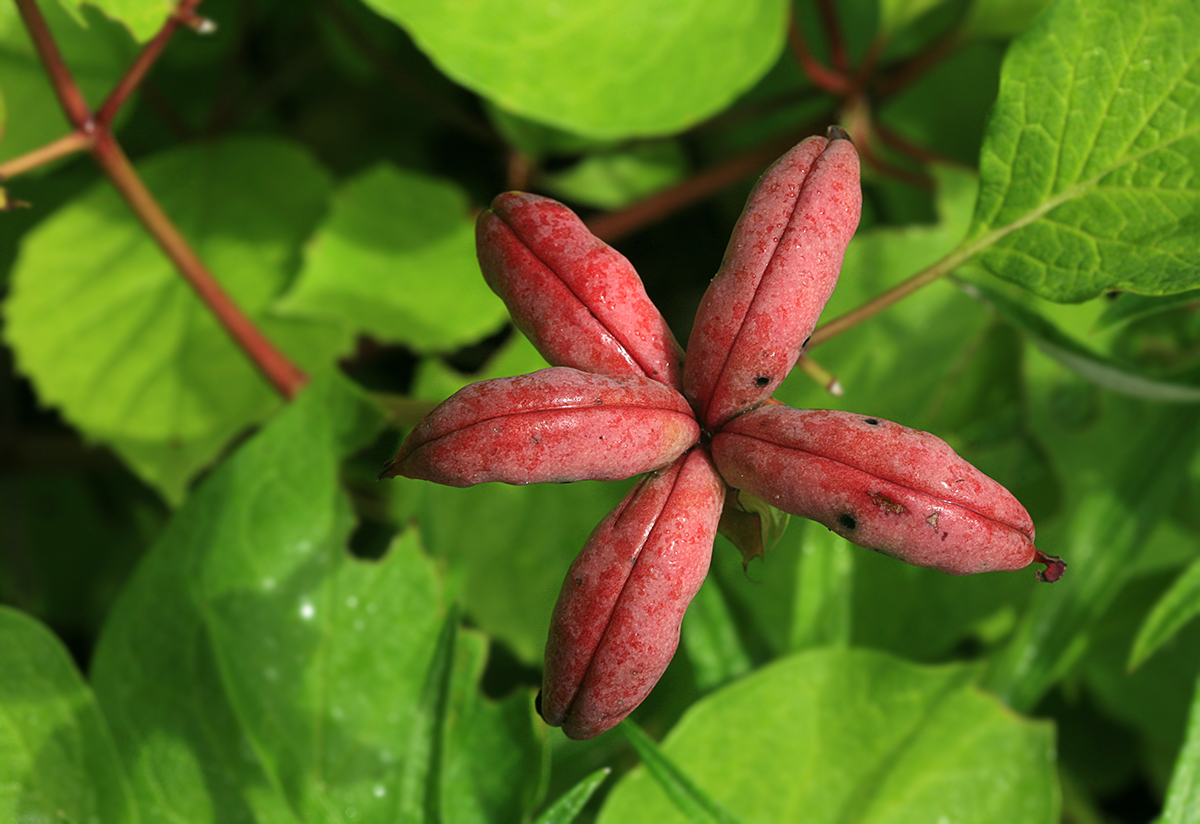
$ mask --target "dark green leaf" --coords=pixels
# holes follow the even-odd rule
[[[533,824],[571,824],[578,816],[590,798],[611,773],[611,768],[606,767],[593,772],[565,793],[539,816]]]
[[[141,820],[124,767],[118,759],[111,735],[90,691],[61,642],[46,628],[22,613],[0,606],[0,650],[4,651],[4,666],[0,668],[0,820],[11,822],[45,822],[58,821],[130,824]]]
[[[1130,669],[1138,667],[1178,633],[1181,628],[1200,614],[1200,560],[1189,565],[1156,604],[1141,626],[1129,655],[1128,665]]]
[[[1110,303],[1096,323],[1096,331],[1102,331],[1123,324],[1148,317],[1180,307],[1186,307],[1200,302],[1200,290],[1191,290],[1167,296],[1146,296],[1129,293],[1123,293]]]
[[[1054,523],[1055,530],[1041,532],[1038,545],[1062,556],[1070,565],[1062,583],[1040,587],[1006,647],[995,658],[984,682],[1018,710],[1029,710],[1078,658],[1085,646],[1088,633],[1129,579],[1139,552],[1174,498],[1200,440],[1200,415],[1193,407],[1163,408],[1141,414],[1137,431],[1124,433],[1125,444],[1105,465],[1112,477],[1079,477],[1071,489],[1071,503],[1064,517]]]
[[[1049,356],[1098,385],[1116,392],[1153,401],[1180,403],[1200,403],[1200,387],[1170,382],[1147,377],[1104,357],[1060,331],[1054,324],[1031,309],[1006,296],[1002,293],[981,283],[962,283],[964,291],[997,311],[1004,319],[1018,328],[1037,346]]]
[[[1200,77],[1200,40],[1191,34],[1200,24],[1200,6],[1190,0],[1172,0],[1132,5],[1120,0],[1063,0],[1053,7],[1010,47],[1002,75],[1001,88],[981,154],[981,192],[967,247],[990,272],[1057,301],[1079,301],[1113,288],[1151,294],[1179,292],[1200,285],[1200,262],[1195,253],[1200,232],[1200,180],[1192,171],[1200,159],[1200,106],[1196,106]]]
[[[1197,824],[1200,820],[1200,683],[1198,683],[1194,696],[1184,747],[1178,758],[1167,794],[1163,816],[1161,820],[1162,824]]]

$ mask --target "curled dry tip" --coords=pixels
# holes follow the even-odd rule
[[[846,140],[854,143],[849,133],[843,128],[837,125],[832,125],[827,128],[826,137],[829,141],[840,140]]]
[[[1064,573],[1067,565],[1065,561],[1056,556],[1049,555],[1039,550],[1035,552],[1035,562],[1046,564],[1046,569],[1038,572],[1036,575],[1037,579],[1042,582],[1052,583],[1058,581]]]

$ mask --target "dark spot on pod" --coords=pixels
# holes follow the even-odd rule
[[[770,378],[766,376],[760,376],[755,379],[755,384],[759,387],[764,387],[770,383]]]
[[[538,715],[544,719],[542,707],[542,692],[543,691],[539,690],[535,698],[535,709]]]
[[[804,341],[801,345],[800,349],[802,351],[806,349],[808,345],[811,340],[812,335],[809,335]]]
[[[865,418],[864,421],[867,424],[871,426],[881,426],[881,420],[874,418]]]
[[[842,527],[848,530],[852,530],[856,529],[857,523],[856,519],[851,513],[843,513],[837,518]]]

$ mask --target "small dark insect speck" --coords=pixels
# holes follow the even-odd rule
[[[853,530],[856,528],[857,524],[856,518],[850,513],[843,513],[838,519],[840,524],[847,530]]]
[[[879,426],[881,423],[879,419],[873,418],[867,418],[863,420],[869,425],[872,426]]]
[[[770,382],[770,378],[766,376],[760,376],[756,378],[755,382],[757,386],[762,387],[768,385]]]

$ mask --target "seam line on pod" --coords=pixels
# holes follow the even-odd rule
[[[810,455],[815,458],[844,466],[880,481],[909,491],[923,496],[931,500],[968,511],[984,519],[1021,534],[1032,542],[1034,540],[1023,529],[988,515],[969,505],[949,499],[943,498],[925,491],[912,488],[844,461],[794,446],[780,443],[766,438],[736,433],[726,433],[732,436],[739,436],[753,439],[792,451]]]
[[[653,523],[645,533],[646,537],[637,549],[629,574],[622,585],[620,592],[613,602],[613,607],[607,617],[592,657],[579,683],[580,687],[568,705],[565,714],[570,714],[583,687],[587,682],[596,660],[595,653],[603,643],[618,607],[636,573],[643,551],[653,538],[663,514],[669,506],[683,471],[683,464],[690,452],[690,450],[676,459],[678,468],[670,490],[665,497],[663,505],[654,517]],[[663,471],[663,469],[647,478],[647,482]]]
[[[650,378],[651,374],[646,367],[604,321],[597,316],[590,306],[572,287],[537,251],[524,241],[508,222],[500,218],[519,241],[547,270],[551,272],[575,299],[589,314],[603,330],[607,332],[624,356],[641,370],[643,376]]]

